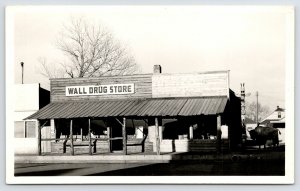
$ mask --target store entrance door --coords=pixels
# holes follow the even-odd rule
[[[116,123],[115,122],[113,127],[112,125],[111,132],[111,137],[114,138],[122,138],[122,126],[120,124]],[[122,151],[123,149],[123,140],[121,139],[117,139],[119,140],[112,140],[111,143],[111,148],[112,152]]]

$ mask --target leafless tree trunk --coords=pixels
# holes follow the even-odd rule
[[[256,118],[256,114],[257,110],[256,107],[256,102],[252,102],[250,103],[246,102],[246,117],[253,120],[254,122]],[[258,104],[258,112],[259,116],[258,121],[259,121],[263,120],[266,116],[270,114],[270,108],[268,106],[264,106],[259,103]]]
[[[107,29],[99,25],[92,25],[82,18],[77,19],[71,19],[70,23],[63,26],[63,29],[57,40],[57,46],[67,57],[68,61],[62,64],[60,70],[63,69],[66,77],[94,77],[114,75],[125,75],[134,73],[137,69],[137,65],[134,58],[128,53],[127,49],[120,44]],[[44,75],[51,75],[49,68],[46,64],[46,62],[41,60]]]

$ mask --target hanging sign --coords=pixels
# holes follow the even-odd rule
[[[112,84],[108,85],[100,85],[80,86],[67,86],[65,90],[66,92],[66,96],[73,96],[92,95],[105,95],[122,94],[120,95],[129,94],[133,94],[134,92],[134,84]]]

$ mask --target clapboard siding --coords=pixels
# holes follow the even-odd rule
[[[73,101],[92,100],[115,99],[120,99],[143,98],[152,98],[152,74],[146,74],[144,75],[120,76],[105,77],[93,78],[79,78],[57,79],[51,79],[51,102]],[[66,96],[65,90],[66,86],[77,86],[100,85],[109,85],[111,84],[134,84],[135,88],[135,93],[131,94],[117,95],[93,95],[71,96]]]
[[[229,76],[228,71],[216,71],[218,72],[202,73],[180,74],[167,74],[153,75],[152,82],[152,93],[153,97],[157,98],[162,97],[187,97],[204,96],[202,97],[209,96],[229,96]]]

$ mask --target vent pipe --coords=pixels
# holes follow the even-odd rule
[[[162,73],[161,65],[154,65],[153,72],[154,74],[158,74]]]
[[[22,83],[23,85],[23,81],[24,71],[24,63],[23,62],[19,63],[21,64],[22,70]]]

